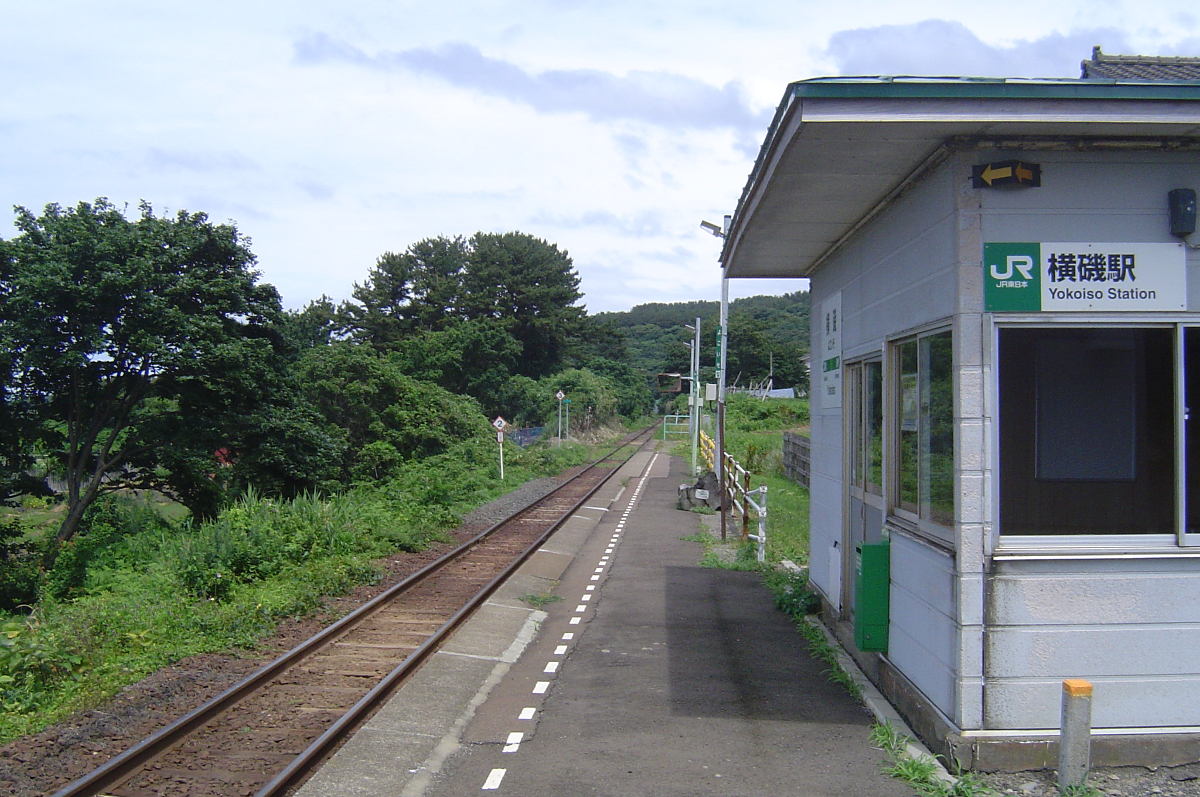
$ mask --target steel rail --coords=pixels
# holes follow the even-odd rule
[[[569,487],[584,475],[645,434],[644,430],[627,437],[618,446],[567,481],[528,503],[508,516],[414,573],[211,699],[54,793],[51,797],[89,797],[129,776],[139,767],[171,747],[274,678],[324,646],[329,640],[354,626],[381,607],[480,543],[505,524]],[[350,709],[358,716],[388,693],[401,678],[396,672],[408,665],[409,669],[423,661],[434,648],[428,639],[379,684]],[[619,469],[614,468],[512,564],[486,586],[483,600],[552,533]],[[465,619],[465,606],[435,633],[435,637],[443,638]],[[311,750],[337,727],[339,732],[324,743],[326,747],[355,723],[343,723],[344,716],[312,744]],[[391,687],[378,694],[382,685],[391,682]],[[467,604],[477,608],[479,600],[473,599]],[[260,791],[259,795],[279,793]],[[297,773],[292,773],[288,780],[294,780]],[[625,460],[632,458],[638,446]]]
[[[257,792],[253,797],[273,797],[284,793],[301,779],[315,763],[320,761],[342,737],[378,705],[389,696],[396,686],[410,674],[452,634],[497,589],[604,485],[619,470],[619,466],[614,468],[591,488],[512,562],[442,626],[346,713],[291,762],[286,768]],[[589,467],[594,467],[630,442],[626,442]],[[639,445],[621,464],[628,461],[640,449]]]

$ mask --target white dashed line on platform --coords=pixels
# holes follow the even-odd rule
[[[503,753],[513,753],[518,751],[520,744],[524,737],[523,732],[513,732],[508,735],[506,743],[502,750]]]
[[[574,639],[574,633],[570,632],[567,632],[562,635],[562,639],[568,641]]]
[[[578,625],[581,621],[581,617],[573,617],[569,619],[569,624],[574,625]]]
[[[483,790],[493,790],[498,789],[506,773],[506,769],[492,769],[482,787]]]
[[[565,645],[560,645],[556,647],[554,655],[564,655],[569,647]]]
[[[576,607],[575,612],[578,613],[582,613],[586,611],[587,607],[586,605],[581,604]]]
[[[518,720],[532,720],[536,714],[536,707],[524,707],[518,715]]]
[[[552,674],[556,672],[559,666],[559,662],[548,662],[545,666],[543,672],[548,674]]]
[[[538,681],[535,685],[532,691],[533,694],[545,694],[550,686],[550,682],[546,681]]]

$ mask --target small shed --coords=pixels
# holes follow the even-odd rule
[[[727,232],[721,263],[726,278],[806,277],[812,281],[811,578],[828,621],[868,674],[932,747],[970,769],[1019,769],[1055,765],[1062,679],[1086,678],[1094,684],[1095,763],[1175,764],[1200,760],[1200,265],[1194,241],[1196,189],[1200,189],[1200,63],[1195,59],[1143,59],[1173,79],[1129,71],[1137,59],[1097,51],[1078,80],[846,77],[805,80],[788,86]]]

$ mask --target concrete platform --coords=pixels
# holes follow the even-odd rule
[[[822,674],[826,665],[811,658],[790,620],[772,608],[759,574],[698,567],[702,545],[681,539],[699,531],[699,516],[674,509],[676,489],[686,478],[682,461],[643,451],[629,463],[436,656],[298,793],[306,797],[363,796],[448,797],[485,791],[526,797],[588,795],[688,795],[911,795],[907,786],[879,773],[883,757],[866,743],[872,716]],[[560,598],[536,609],[520,598],[533,595]]]

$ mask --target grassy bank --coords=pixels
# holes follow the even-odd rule
[[[577,443],[506,449],[505,481],[499,481],[495,443],[468,446],[406,466],[393,480],[329,497],[308,496],[284,503],[250,495],[228,508],[213,523],[195,524],[186,519],[165,517],[146,501],[115,497],[96,504],[78,538],[63,549],[50,572],[36,570],[37,543],[46,526],[30,527],[20,550],[13,549],[0,567],[0,578],[22,576],[36,579],[37,599],[0,614],[0,742],[33,732],[113,696],[119,689],[172,662],[196,653],[252,649],[284,618],[308,614],[322,606],[323,599],[380,578],[376,559],[421,550],[441,540],[466,512],[534,478],[550,475],[590,460],[600,448]]]

